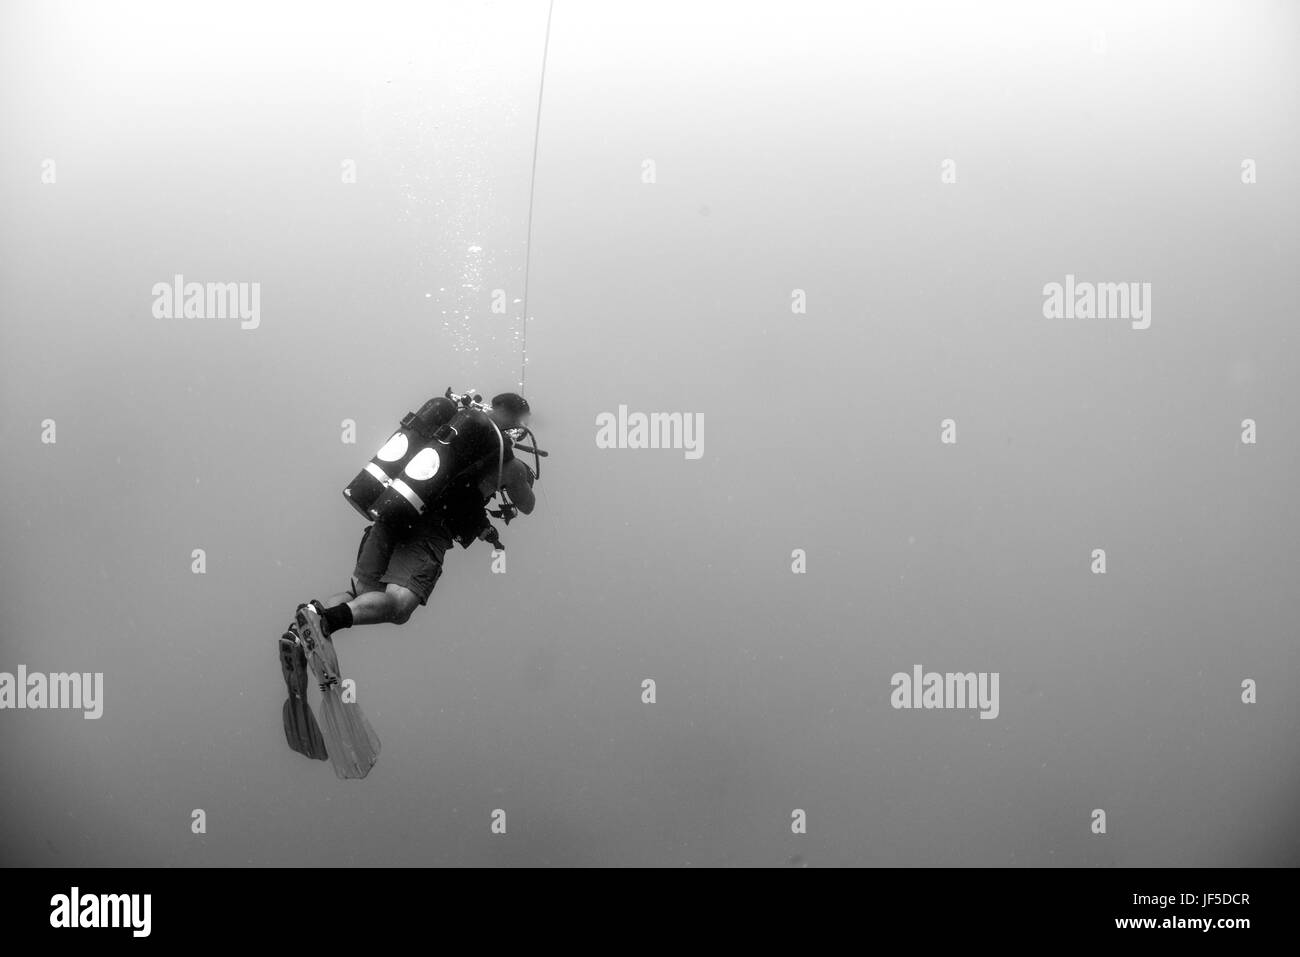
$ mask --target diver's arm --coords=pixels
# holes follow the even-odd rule
[[[525,464],[517,459],[513,459],[505,465],[502,485],[512,501],[520,512],[526,515],[532,513],[535,503],[535,498],[532,488],[532,474]]]

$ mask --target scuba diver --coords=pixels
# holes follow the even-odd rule
[[[314,600],[298,606],[294,622],[279,640],[279,658],[289,694],[283,709],[284,729],[290,748],[315,759],[330,759],[339,778],[364,777],[379,755],[379,740],[355,702],[344,697],[331,636],[344,628],[387,622],[402,625],[428,600],[442,572],[445,553],[455,541],[465,548],[480,540],[491,543],[495,552],[505,548],[488,515],[508,524],[517,513],[530,514],[536,504],[532,487],[540,472],[540,450],[528,424],[532,411],[523,396],[509,392],[496,395],[487,406],[476,393],[455,394],[449,389],[403,419],[399,428],[343,493],[351,505],[372,523],[363,531],[349,588],[323,601]],[[323,736],[306,699],[308,665],[320,685],[325,723]],[[531,468],[513,453],[517,450],[533,454],[536,468]],[[489,511],[488,503],[500,494],[501,508]],[[530,447],[519,442],[526,436],[534,441]]]
[[[487,517],[486,503],[503,489],[519,513],[530,514],[534,509],[533,471],[516,457],[507,443],[499,475],[496,460],[467,468],[422,515],[401,523],[375,522],[363,531],[349,589],[327,599],[319,613],[327,635],[347,627],[386,622],[403,625],[418,607],[426,604],[442,571],[444,554],[456,540],[500,541]],[[503,393],[494,397],[486,414],[503,434],[526,427],[531,411],[526,400],[514,393]]]

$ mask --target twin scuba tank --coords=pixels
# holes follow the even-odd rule
[[[477,395],[454,396],[449,389],[445,395],[427,401],[418,412],[406,414],[397,430],[343,492],[344,497],[366,519],[398,526],[410,525],[426,514],[457,478],[483,472],[487,467],[499,471],[508,452],[509,442],[489,416]]]

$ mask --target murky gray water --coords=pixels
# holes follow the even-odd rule
[[[363,525],[338,494],[407,410],[446,387],[511,390],[521,379],[526,220],[546,4],[313,6],[310,17],[245,6],[8,4],[0,31],[0,435],[6,454],[0,509],[0,670],[104,672],[105,714],[0,711],[0,861],[11,864],[1263,865],[1300,861],[1294,578],[1297,554],[1296,310],[1299,20],[1287,3],[992,5],[615,4],[556,0],[534,205],[527,385],[546,459],[537,512],[506,529],[508,573],[493,575],[488,546],[452,553],[431,602],[410,621],[342,634],[338,651],[385,748],[368,780],[348,783],[285,749],[274,641],[296,603],[344,587]],[[1043,318],[1043,286],[1066,278],[1152,284],[1152,322]],[[891,675],[929,670],[1000,674],[999,714],[891,708]],[[704,453],[598,448],[595,421],[619,409],[704,415]],[[180,274],[190,281],[260,283],[260,320],[155,318],[151,288]],[[1090,573],[1094,548],[1106,549],[1106,575]],[[807,550],[807,574],[791,574],[793,550]],[[807,812],[808,834],[790,833],[794,809]],[[1240,442],[1245,418],[1258,422],[1257,444]]]

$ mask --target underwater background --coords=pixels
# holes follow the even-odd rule
[[[104,713],[0,712],[0,863],[11,865],[1083,865],[1282,865],[1300,862],[1295,570],[1300,567],[1295,303],[1300,145],[1300,13],[1289,3],[555,3],[537,126],[548,3],[60,3],[8,3],[0,19],[0,425],[0,670],[104,672]],[[335,642],[384,750],[366,781],[345,781],[285,748],[275,642],[298,603],[345,589],[364,525],[339,494],[407,412],[444,389],[521,390],[544,449],[536,512],[502,530],[508,572],[494,575],[488,545],[450,551],[431,601],[406,624],[352,629]],[[1000,674],[1000,714],[891,708],[891,675],[925,669]],[[1066,278],[1152,284],[1152,323],[1043,318],[1043,286]],[[620,408],[704,416],[703,452],[598,447],[596,419]],[[153,285],[186,281],[260,283],[260,320],[155,318]],[[1258,444],[1240,442],[1244,418],[1258,421]],[[1091,574],[1093,548],[1106,549],[1107,574]],[[1241,703],[1244,680],[1258,681],[1258,704]],[[793,810],[807,811],[808,834],[791,833]]]

